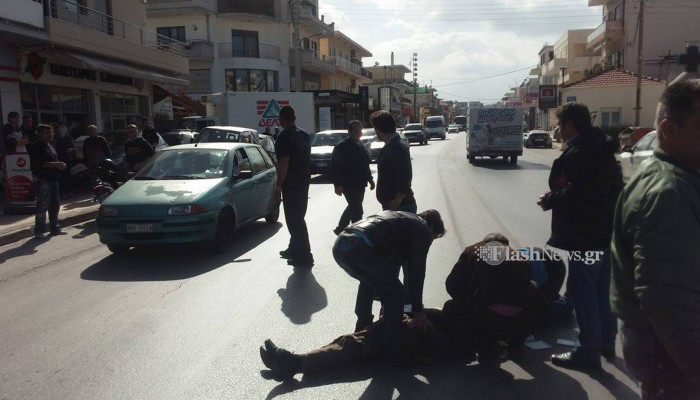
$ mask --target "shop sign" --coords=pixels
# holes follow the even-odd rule
[[[279,113],[281,108],[290,104],[289,100],[278,100],[272,99],[268,101],[265,100],[257,101],[257,114],[260,118],[258,125],[260,127],[270,127],[275,125],[279,125]]]
[[[322,131],[331,129],[331,108],[329,107],[319,107],[318,111],[319,113],[319,129]]]
[[[557,85],[540,85],[539,90],[539,108],[543,110],[557,107]]]
[[[33,76],[35,80],[42,76],[44,71],[43,68],[46,62],[46,58],[40,56],[38,53],[33,52],[27,55],[27,64],[25,68],[25,72],[29,72]]]
[[[79,79],[89,80],[96,81],[96,72],[92,70],[74,67],[59,64],[49,63],[50,70],[51,74],[61,76]]]
[[[5,192],[8,205],[33,205],[35,196],[30,165],[29,155],[26,153],[17,153],[15,154],[6,154],[3,160],[3,170],[5,178]]]
[[[100,72],[100,81],[106,83],[110,83],[124,85],[130,85],[128,86],[134,85],[134,79],[130,77],[122,76],[104,72]]]

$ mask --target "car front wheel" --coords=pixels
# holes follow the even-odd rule
[[[124,245],[112,244],[108,244],[107,247],[112,253],[117,254],[122,254],[128,252],[130,248],[130,246]]]
[[[233,239],[233,234],[235,227],[235,222],[234,217],[231,211],[224,210],[220,215],[217,223],[216,236],[212,244],[215,251],[221,253],[226,251],[229,247]]]

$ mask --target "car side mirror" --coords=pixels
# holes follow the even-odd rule
[[[248,179],[252,177],[253,176],[253,172],[250,170],[241,170],[238,174],[234,176],[234,177],[236,181],[240,181]]]
[[[623,152],[627,152],[632,153],[632,146],[628,145],[624,145],[621,150]]]

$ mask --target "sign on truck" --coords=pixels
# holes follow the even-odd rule
[[[523,154],[523,137],[522,130],[523,112],[521,108],[470,108],[468,117],[467,158],[472,165],[477,157],[488,157],[492,158],[501,157],[513,164],[517,164],[517,157]]]

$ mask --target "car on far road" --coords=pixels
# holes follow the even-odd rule
[[[174,130],[169,132],[162,134],[162,136],[166,143],[170,146],[194,143],[197,135],[196,133],[188,130]]]
[[[402,132],[404,136],[405,136],[409,143],[416,142],[422,145],[427,144],[429,139],[426,131],[422,124],[418,123],[412,123],[405,126]]]
[[[364,145],[368,152],[368,154],[371,150],[371,143],[377,140],[376,137],[376,133],[374,129],[375,128],[365,128],[363,129],[362,130],[362,135],[360,139],[360,142]]]
[[[618,160],[620,161],[624,180],[627,181],[635,174],[640,164],[645,160],[651,157],[658,144],[657,133],[655,130],[650,132],[637,141],[634,146],[624,146],[618,156]]]
[[[380,140],[375,135],[375,141],[372,142],[370,148],[370,159],[372,163],[377,160],[385,144],[384,142]],[[407,138],[400,132],[396,132],[400,135],[400,139],[410,150],[410,144]]]
[[[155,154],[133,178],[120,187],[106,199],[99,209],[96,224],[99,239],[114,253],[124,253],[132,247],[163,244],[208,243],[217,251],[222,252],[230,248],[235,230],[244,224],[263,218],[270,224],[275,223],[279,216],[279,204],[274,201],[274,196],[277,172],[273,162],[262,148],[256,144],[218,142],[171,146]]]
[[[332,153],[335,145],[348,136],[347,130],[327,130],[318,132],[315,134],[311,143],[310,166],[311,174],[330,174],[332,166]]]
[[[453,133],[459,133],[460,129],[460,126],[456,124],[452,124],[448,126],[448,133],[452,134]]]
[[[526,148],[535,147],[543,147],[552,148],[552,140],[551,136],[548,131],[540,130],[532,130],[524,136],[523,144]]]

